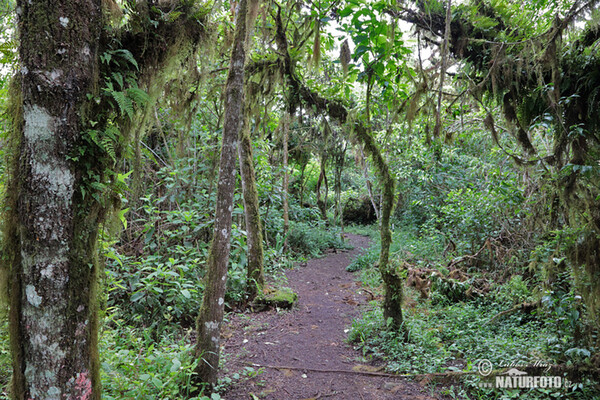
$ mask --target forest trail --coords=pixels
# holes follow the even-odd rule
[[[367,297],[346,267],[361,250],[369,245],[369,238],[347,234],[346,238],[355,249],[332,252],[325,257],[311,260],[304,265],[287,272],[288,285],[298,294],[298,304],[290,311],[275,311],[233,315],[224,331],[225,374],[229,376],[248,367],[254,368],[251,376],[263,366],[258,375],[249,378],[245,375],[231,383],[222,397],[227,400],[252,400],[256,399],[277,400],[325,399],[340,400],[376,400],[399,399],[432,400],[441,397],[432,397],[429,390],[414,382],[399,378],[364,374],[358,372],[369,372],[384,373],[373,366],[361,363],[361,354],[346,343],[346,331],[350,326],[353,318],[359,315],[359,305],[367,303]]]

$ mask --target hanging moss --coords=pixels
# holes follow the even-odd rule
[[[288,50],[288,45],[281,17],[281,10],[279,7],[276,19],[276,39],[278,47],[282,53],[282,72],[289,85],[288,108],[293,111],[301,104],[305,104],[319,114],[325,114],[342,124],[346,123],[372,160],[381,185],[382,199],[382,207],[380,221],[381,251],[379,262],[379,268],[383,278],[386,291],[384,303],[384,315],[386,319],[391,318],[388,326],[392,329],[400,329],[403,323],[401,306],[402,300],[402,280],[399,274],[389,263],[389,251],[391,243],[390,218],[393,207],[394,193],[394,183],[387,164],[382,155],[374,139],[369,132],[366,126],[358,120],[350,119],[348,111],[342,102],[324,98],[312,91],[302,83],[294,72],[293,64]]]
[[[600,243],[600,191],[595,183],[597,179],[597,162],[600,149],[598,138],[600,134],[600,55],[596,49],[600,36],[600,24],[596,18],[589,18],[589,12],[598,6],[597,0],[575,6],[565,15],[555,18],[544,32],[533,32],[529,27],[508,25],[511,20],[484,0],[477,0],[475,9],[472,4],[454,7],[451,29],[450,48],[455,57],[468,63],[471,67],[468,79],[474,82],[471,92],[479,99],[482,93],[486,93],[501,106],[515,140],[531,160],[515,158],[520,163],[543,163],[551,173],[551,182],[560,198],[561,207],[551,204],[551,221],[558,221],[558,208],[568,226],[580,232],[567,251],[568,259],[573,267],[577,288],[584,296],[592,321],[598,326],[600,287],[600,261],[597,250]],[[443,12],[425,9],[427,2],[420,2],[417,9],[390,11],[394,15],[413,24],[419,29],[441,39],[443,30]],[[553,137],[553,149],[547,154],[535,148],[528,134],[532,125],[541,119],[550,127]],[[585,28],[566,33],[574,22],[587,19]],[[490,114],[485,122],[497,142],[493,119]],[[488,19],[495,29],[487,29],[474,22]]]

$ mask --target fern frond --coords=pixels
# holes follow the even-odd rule
[[[127,115],[130,119],[133,118],[134,112],[133,103],[131,99],[126,96],[124,92],[112,91],[110,93],[117,103],[119,107],[121,115],[123,116]]]
[[[102,145],[102,148],[106,154],[108,154],[115,163],[116,161],[116,153],[114,145],[114,141],[109,137],[108,136],[104,136],[101,141]]]
[[[123,89],[124,85],[123,76],[122,74],[117,72],[113,72],[112,75],[113,79],[118,83],[120,88]]]
[[[138,71],[139,69],[138,65],[133,55],[129,50],[123,49],[119,49],[114,52],[116,54],[133,65]]]
[[[143,90],[138,88],[131,88],[127,89],[127,96],[140,107],[141,107],[147,104],[150,98],[146,91]]]

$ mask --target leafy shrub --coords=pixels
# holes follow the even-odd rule
[[[354,272],[370,268],[378,262],[379,258],[380,247],[375,245],[367,249],[362,250],[360,254],[355,258],[352,261],[345,269],[349,272]]]
[[[441,274],[436,273],[431,276],[432,286],[432,291],[431,298],[432,304],[452,304],[465,301],[469,298],[468,292],[471,287],[471,280],[461,281],[449,278],[444,278]]]
[[[291,250],[298,254],[306,256],[318,256],[325,250],[329,248],[344,248],[348,246],[343,243],[337,230],[332,229],[326,230],[323,225],[318,224],[314,226],[302,223],[292,223],[288,235],[288,242]]]
[[[166,263],[159,260],[161,256],[150,255],[136,262],[127,257],[122,264],[113,264],[112,268],[107,268],[108,307],[118,309],[121,317],[149,328],[159,328],[169,322],[174,322],[186,326],[193,326],[194,319],[201,302],[203,288],[199,279],[200,267],[196,262],[186,263],[179,259],[170,258]]]
[[[522,275],[513,275],[509,281],[503,285],[499,286],[496,292],[495,296],[496,302],[513,305],[523,303],[523,302],[532,300],[532,293]]]
[[[158,399],[174,399],[189,398],[185,395],[192,389],[191,380],[197,361],[193,358],[194,350],[187,335],[179,338],[167,335],[156,341],[146,332],[141,332],[133,328],[123,325],[121,321],[112,319],[111,324],[117,329],[105,329],[100,338],[101,372],[103,391],[103,398],[108,400],[115,399],[137,398]],[[194,398],[200,400],[206,397]]]

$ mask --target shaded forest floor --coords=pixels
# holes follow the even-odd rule
[[[353,319],[359,315],[361,305],[367,303],[368,296],[345,268],[360,251],[369,245],[369,238],[355,235],[346,235],[354,250],[336,250],[319,259],[313,259],[287,273],[287,283],[298,295],[297,305],[290,311],[275,310],[259,313],[232,314],[224,331],[225,343],[224,353],[225,365],[223,378],[226,386],[222,397],[228,400],[257,399],[309,399],[368,400],[401,399],[429,400],[444,398],[409,380],[385,375],[383,369],[366,360],[346,342],[347,333]]]

